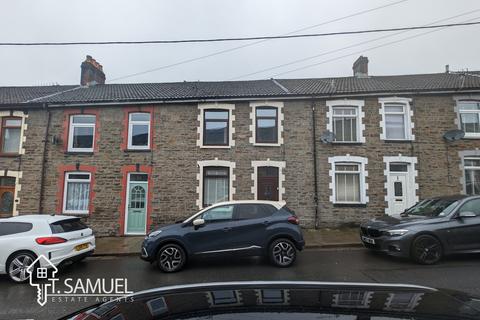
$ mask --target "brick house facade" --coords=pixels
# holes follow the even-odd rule
[[[272,80],[234,82],[113,85],[98,84],[81,86],[29,87],[0,87],[0,117],[21,119],[20,146],[16,154],[0,154],[0,176],[5,185],[0,187],[13,192],[13,207],[3,208],[2,216],[39,212],[75,214],[83,217],[99,235],[143,234],[158,224],[170,223],[189,216],[221,193],[232,200],[262,198],[262,192],[287,203],[297,213],[304,227],[337,227],[356,224],[371,217],[396,213],[401,207],[435,195],[477,192],[475,157],[480,156],[480,140],[476,139],[480,93],[480,73],[371,77],[363,74],[345,78]],[[93,136],[92,145],[79,151],[71,146],[74,127]],[[131,114],[141,114],[137,123],[148,143],[136,149],[129,134],[136,119]],[[445,142],[444,132],[464,127],[468,134],[461,141]],[[138,200],[142,198],[140,228],[127,228]],[[273,168],[274,190],[269,190],[267,168]],[[336,133],[334,142],[324,143],[326,130]],[[267,132],[258,121],[275,124],[274,129]],[[206,126],[220,127],[226,125],[228,129],[205,131]],[[272,136],[263,142],[258,137],[266,132]],[[208,138],[221,143],[208,145]],[[217,109],[220,113],[206,114]]]

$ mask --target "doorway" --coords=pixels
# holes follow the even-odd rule
[[[126,219],[125,226],[125,234],[130,235],[146,235],[147,214],[148,192],[148,175],[141,173],[129,173],[127,185],[128,185],[126,199],[126,211],[125,215]]]
[[[257,199],[260,200],[279,201],[279,168],[270,166],[260,166],[257,170],[258,177],[257,178]]]
[[[412,168],[413,164],[409,163],[396,163],[392,162],[386,164],[388,165],[387,188],[388,212],[389,215],[399,215],[407,209],[415,204],[416,200],[415,193],[415,179]]]

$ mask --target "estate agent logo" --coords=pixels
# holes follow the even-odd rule
[[[107,279],[97,279],[93,281],[90,279],[81,279],[65,278],[63,282],[64,290],[56,289],[56,284],[60,279],[56,278],[58,269],[45,255],[40,255],[27,269],[29,276],[29,282],[31,286],[36,288],[37,292],[37,303],[41,306],[45,306],[49,297],[58,297],[58,301],[68,301],[68,298],[73,299],[83,298],[85,300],[92,297],[97,301],[105,301],[104,298],[115,299],[123,298],[134,292],[128,290],[128,284],[127,279],[118,278],[106,280]]]

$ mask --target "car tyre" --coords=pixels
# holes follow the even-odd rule
[[[270,244],[268,253],[271,263],[276,266],[284,268],[289,267],[295,262],[297,253],[296,248],[292,241],[284,238],[280,238],[275,240]]]
[[[431,265],[436,263],[441,260],[443,254],[443,250],[442,246],[440,242],[436,237],[429,235],[420,235],[413,240],[411,251],[411,256],[413,260],[420,264]]]
[[[29,280],[29,274],[26,269],[35,261],[36,257],[34,254],[26,251],[22,251],[16,253],[8,259],[6,266],[7,274],[11,280],[17,283],[23,283]]]
[[[184,250],[181,246],[171,243],[173,244],[167,244],[161,247],[157,255],[157,259],[156,263],[158,268],[163,272],[168,273],[176,272],[182,269],[186,262],[186,254]]]

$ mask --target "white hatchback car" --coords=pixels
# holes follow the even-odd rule
[[[95,246],[95,238],[92,230],[82,223],[78,217],[55,215],[38,214],[36,215],[23,215],[4,219],[0,219],[0,274],[8,274],[11,279],[16,282],[23,282],[29,279],[29,274],[26,269],[41,255],[48,259],[55,267],[66,261],[78,261],[93,253]],[[48,267],[42,258],[39,262],[41,267]]]

